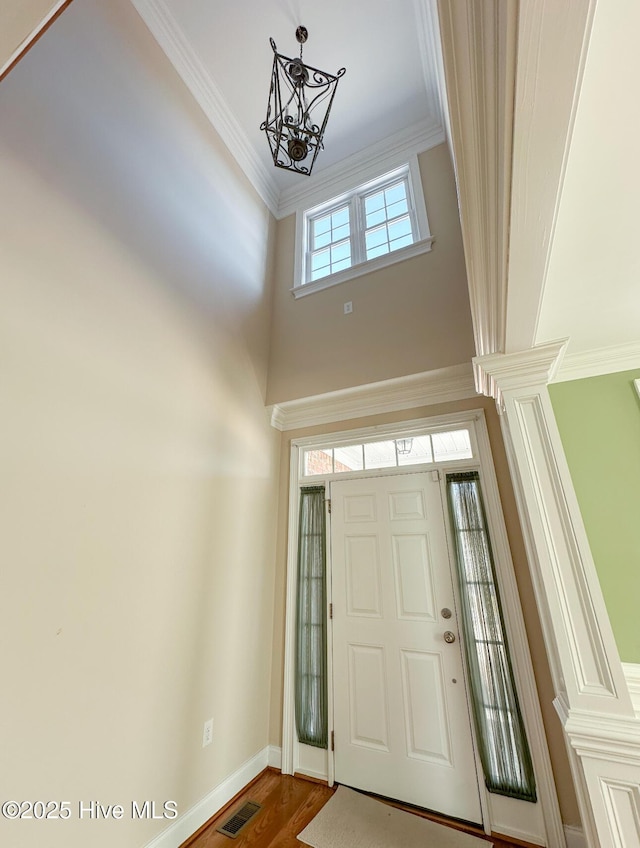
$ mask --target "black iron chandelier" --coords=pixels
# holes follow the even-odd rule
[[[323,147],[323,137],[339,79],[346,71],[342,67],[335,76],[305,64],[302,58],[303,45],[308,39],[308,30],[300,25],[296,31],[296,38],[300,45],[300,57],[293,59],[278,53],[274,39],[270,39],[274,57],[266,120],[262,123],[260,129],[266,133],[275,166],[302,174],[310,175],[318,153]]]

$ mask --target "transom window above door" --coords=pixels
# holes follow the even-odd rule
[[[419,434],[349,445],[329,447],[311,447],[303,449],[303,476],[308,477],[395,468],[426,464],[442,463],[473,458],[474,454],[469,429],[457,429],[443,432]]]
[[[296,297],[334,285],[389,264],[430,250],[432,242],[427,219],[417,157],[413,157],[412,161],[301,213],[298,226],[296,271],[293,292]]]

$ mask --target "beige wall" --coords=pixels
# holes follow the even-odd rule
[[[274,655],[270,728],[270,740],[273,745],[281,745],[284,638],[284,615],[286,588],[288,489],[291,440],[308,436],[453,413],[463,410],[483,408],[485,413],[498,484],[533,663],[563,821],[568,824],[580,827],[580,819],[561,726],[552,702],[554,696],[552,683],[514,498],[499,421],[493,400],[481,396],[468,400],[431,406],[291,431],[282,434],[277,555]]]
[[[0,72],[19,48],[39,31],[44,20],[61,5],[60,0],[3,0],[0,12]]]
[[[270,299],[271,219],[127,1],[74,3],[0,86],[0,381],[2,386],[0,642],[3,646],[0,798],[71,800],[74,817],[68,822],[0,822],[0,842],[13,848],[141,847],[167,825],[161,821],[133,822],[128,811],[131,800],[176,800],[182,813],[267,744],[273,619],[275,522],[279,435],[268,426],[264,405]],[[124,821],[77,821],[77,802],[93,800],[126,806]],[[203,721],[214,716],[214,744],[202,750]]]
[[[0,640],[4,646],[0,797],[61,799],[112,803],[173,799],[182,813],[266,744],[280,742],[289,438],[269,429],[265,412],[275,225],[127,1],[74,3],[0,87],[0,369],[3,391],[2,423]],[[279,224],[270,402],[469,360],[473,346],[453,182],[444,146],[420,157],[429,214],[436,244],[432,253],[294,303],[290,293],[292,220]],[[334,425],[324,431],[485,406],[565,820],[578,822],[558,721],[550,705],[551,687],[496,419],[490,402],[478,400]],[[15,848],[140,847],[162,829],[165,823],[79,821],[63,823],[0,822],[0,838]],[[214,716],[214,745],[201,749],[202,723]],[[342,302],[353,299],[354,316],[343,318]]]
[[[443,144],[422,154],[419,160],[430,228],[436,242],[430,252],[296,300],[290,292],[293,282],[295,219],[293,215],[278,223],[274,308],[267,402],[273,403],[466,362],[474,355],[473,339],[455,186],[447,147]],[[353,301],[353,313],[345,316],[342,307],[345,301]]]

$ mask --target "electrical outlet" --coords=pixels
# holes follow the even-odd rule
[[[213,736],[213,717],[204,722],[202,747],[203,748],[211,744]]]
[[[351,301],[349,302],[344,303],[344,314],[351,314],[353,311],[353,305]]]

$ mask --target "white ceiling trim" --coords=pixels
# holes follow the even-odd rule
[[[362,184],[406,163],[410,157],[430,149],[446,141],[442,124],[433,124],[425,121],[404,129],[373,145],[307,178],[304,184],[295,186],[282,192],[277,213],[279,220],[299,210],[307,209],[330,198],[352,190]]]
[[[640,368],[640,341],[581,352],[566,354],[560,368],[552,382],[560,382],[581,379]]]
[[[508,232],[511,178],[511,160],[518,5],[497,0],[461,0],[455,3],[441,3],[439,7],[443,63],[447,86],[450,128],[458,192],[476,350],[480,357],[504,350],[507,283]],[[488,384],[482,389],[489,394]]]
[[[279,195],[279,190],[269,171],[264,166],[259,156],[238,123],[213,79],[185,36],[182,30],[162,0],[131,0],[131,2],[201,108],[262,199],[273,214],[277,214]]]
[[[437,9],[437,0],[413,0],[414,10],[417,27],[417,33],[421,57],[425,87],[430,114],[439,116],[439,123],[444,126],[446,97],[441,85],[443,81],[441,75],[441,49],[439,33],[439,25]]]
[[[473,358],[473,366],[477,385],[487,386],[488,391],[484,392],[494,398],[500,410],[504,410],[503,392],[541,384],[545,385],[555,380],[569,341],[565,339],[513,353],[496,353]]]
[[[436,87],[440,104],[440,112],[451,159],[455,172],[456,163],[452,143],[452,137],[446,80],[440,22],[438,8],[438,0],[413,0],[418,7],[416,13],[420,21],[420,15],[427,15],[433,36],[433,54],[432,59],[435,70]],[[427,74],[427,64],[423,61],[423,72]],[[421,43],[421,49],[428,49],[426,45]],[[422,36],[419,29],[419,38],[422,43]]]
[[[277,404],[270,407],[272,427],[282,431],[414,408],[473,397],[477,397],[471,364],[467,363],[388,380]]]

